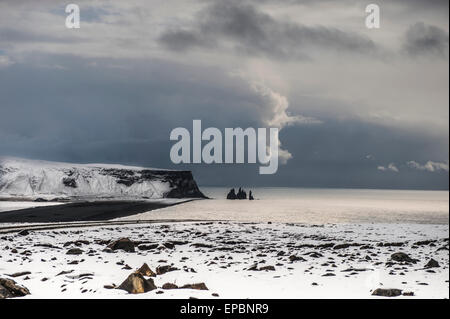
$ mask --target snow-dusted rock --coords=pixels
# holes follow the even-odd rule
[[[0,195],[4,196],[32,198],[80,197],[137,198],[172,198],[205,197],[200,191],[190,171],[178,171],[118,165],[100,164],[79,164],[52,162],[0,157]]]

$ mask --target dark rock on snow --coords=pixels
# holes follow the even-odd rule
[[[379,288],[374,291],[373,291],[372,295],[377,296],[390,297],[394,297],[399,296],[402,294],[402,290],[398,289],[385,289]]]
[[[0,279],[0,299],[19,297],[21,297],[30,294],[29,290],[27,288],[17,285],[15,281],[11,279],[1,278]]]
[[[122,238],[120,239],[112,242],[106,247],[114,251],[117,250],[123,250],[127,252],[135,252],[135,245],[130,239],[126,238]]]
[[[137,273],[131,273],[127,278],[117,289],[121,289],[127,291],[128,293],[135,294],[144,293],[158,288],[156,286],[154,283],[153,279],[145,279],[141,274]]]

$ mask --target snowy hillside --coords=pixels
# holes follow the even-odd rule
[[[6,196],[27,197],[31,198],[44,197],[108,197],[119,198],[124,197],[157,198],[203,197],[192,176],[190,171],[173,171],[130,166],[102,164],[77,164],[30,160],[6,157],[0,157],[0,196]]]

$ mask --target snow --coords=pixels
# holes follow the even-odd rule
[[[392,224],[313,224],[214,222],[191,222],[161,223],[143,225],[115,225],[57,230],[33,231],[27,236],[8,234],[0,242],[0,276],[4,277],[15,272],[30,271],[31,275],[12,278],[17,282],[27,287],[32,293],[27,298],[212,298],[213,293],[219,294],[219,298],[381,298],[370,295],[375,288],[394,288],[414,292],[414,297],[401,296],[396,298],[449,298],[449,284],[448,225]],[[153,271],[158,265],[171,264],[180,269],[153,278],[159,288],[165,283],[183,284],[204,282],[210,290],[202,291],[187,289],[164,290],[160,288],[143,294],[132,295],[117,289],[104,289],[103,285],[120,284],[134,270],[140,267],[145,261]],[[134,253],[119,251],[112,253],[103,252],[105,245],[97,244],[95,240],[112,240],[127,236],[130,240],[162,244],[170,240],[188,241],[171,249],[164,248],[147,251],[138,250]],[[391,254],[400,251],[419,260],[417,264],[411,265],[394,264],[391,268],[386,264],[390,259]],[[339,249],[300,246],[306,244],[320,245],[325,243],[357,243],[371,246],[370,250],[354,247]],[[90,243],[79,246],[85,252],[78,256],[66,255],[66,251],[76,245],[63,246],[67,241],[86,240]],[[246,269],[257,262],[259,267],[273,265],[276,271],[250,271]],[[433,268],[431,272],[423,268],[430,258],[437,260],[441,268]],[[382,247],[377,245],[381,243],[404,242],[403,247]],[[290,255],[302,256],[306,261],[289,262]],[[436,240],[433,244],[417,246],[415,241]],[[213,248],[195,248],[192,243],[210,244]],[[349,268],[368,270],[354,273],[343,271]],[[123,265],[117,265],[122,261],[133,269],[123,269]],[[58,248],[43,247],[38,244],[51,244]],[[310,252],[318,252],[320,256],[313,258]],[[76,266],[67,263],[75,260],[80,261]],[[77,276],[87,273],[91,274],[81,279]],[[62,271],[72,271],[67,274],[57,275]],[[336,276],[322,276],[328,272]],[[86,253],[91,250],[95,253],[90,256]],[[17,253],[12,252],[13,247],[17,249]]]
[[[102,170],[109,169],[120,169],[134,172],[134,176],[139,177],[142,170],[153,170],[155,169],[139,167],[119,165],[101,164],[78,164],[42,161],[31,160],[7,157],[2,157],[0,160],[0,194],[4,196],[34,198],[42,197],[46,199],[50,199],[58,197],[73,197],[94,196],[98,198],[103,196],[120,197],[139,197],[160,198],[171,189],[168,183],[158,179],[141,181],[128,186],[117,182],[119,178],[106,173]],[[77,185],[76,188],[65,186],[62,181],[69,177],[74,179]]]

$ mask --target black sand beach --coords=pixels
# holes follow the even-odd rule
[[[4,212],[0,213],[0,223],[18,223],[25,222],[29,223],[44,222],[64,222],[87,221],[99,221],[112,219],[141,213],[178,204],[178,203],[151,202],[147,201],[131,201],[107,201],[85,202],[80,202],[51,206],[31,208]]]

